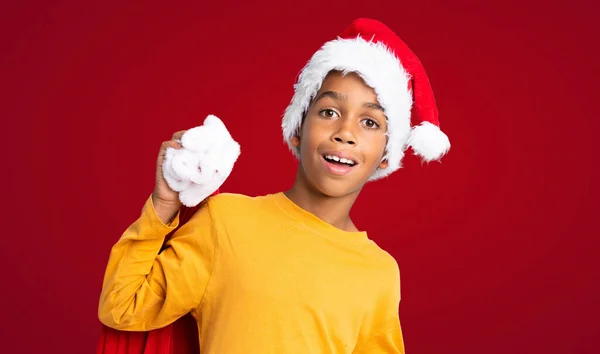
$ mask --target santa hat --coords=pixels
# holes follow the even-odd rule
[[[378,98],[379,103],[384,109],[388,122],[388,141],[384,158],[389,163],[385,169],[378,169],[370,180],[374,180],[387,176],[401,167],[401,161],[407,148],[411,147],[414,153],[427,162],[438,160],[450,150],[449,138],[439,128],[438,112],[432,90],[426,73],[420,61],[404,42],[387,26],[377,20],[361,18],[356,20],[335,39],[326,43],[315,53],[302,70],[294,87],[295,93],[283,116],[282,127],[284,138],[293,154],[299,158],[299,149],[291,143],[291,138],[297,135],[304,116],[311,101],[315,96],[328,73],[333,70],[356,73],[374,90]]]

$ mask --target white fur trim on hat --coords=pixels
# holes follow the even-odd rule
[[[285,111],[282,123],[284,139],[295,156],[299,158],[299,149],[291,144],[290,140],[298,133],[304,115],[311,101],[319,90],[327,74],[334,69],[345,73],[353,72],[359,75],[376,93],[379,103],[384,109],[388,122],[388,141],[384,158],[389,163],[385,169],[378,169],[369,180],[374,180],[387,176],[399,168],[411,133],[410,115],[413,102],[412,95],[408,83],[411,77],[403,68],[398,58],[384,44],[368,41],[359,36],[355,38],[345,39],[339,38],[325,43],[313,56],[303,69],[294,87],[295,92],[290,104]]]

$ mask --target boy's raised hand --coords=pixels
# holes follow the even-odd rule
[[[165,157],[168,148],[181,149],[182,147],[180,142],[182,137],[186,130],[175,132],[170,140],[162,142],[158,155],[156,168],[155,187],[152,196],[152,201],[158,217],[166,224],[176,215],[182,204],[179,198],[179,193],[170,188],[164,177],[163,168],[163,164]]]
[[[155,189],[152,195],[152,201],[158,216],[165,224],[172,220],[182,205],[193,208],[218,190],[230,174],[236,161],[240,154],[240,145],[234,140],[222,121],[214,115],[208,115],[202,125],[186,130],[176,132],[170,140],[162,143],[157,160]]]

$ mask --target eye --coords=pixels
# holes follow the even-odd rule
[[[379,128],[379,125],[375,120],[368,118],[364,120],[363,119],[363,123],[367,128],[371,129],[375,129]]]
[[[336,111],[332,109],[323,109],[318,113],[322,116],[326,118],[334,118],[338,117],[338,115]]]

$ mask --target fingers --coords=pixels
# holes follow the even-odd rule
[[[158,162],[156,163],[161,164],[164,159],[166,152],[167,149],[170,148],[179,149],[183,148],[182,144],[181,143],[181,138],[185,132],[187,130],[182,130],[177,132],[172,135],[172,140],[164,141],[162,142],[161,147],[159,151]]]
[[[173,134],[172,139],[172,140],[179,141],[181,140],[181,138],[186,131],[187,130],[182,130]]]
[[[186,130],[182,130],[177,132],[172,135],[172,139],[167,141],[164,141],[161,146],[161,151],[164,155],[164,151],[169,147],[177,149],[181,149],[182,148],[181,139]]]
[[[183,148],[180,142],[173,140],[167,140],[169,141],[164,141],[161,146],[161,149],[162,151],[167,150],[165,149],[169,147],[177,149]]]
[[[162,142],[159,152],[158,156],[158,160],[157,162],[158,164],[162,164],[162,162],[166,154],[167,149],[170,148],[178,149],[182,149],[183,147],[179,142],[172,140],[168,140],[170,141],[166,141]]]

